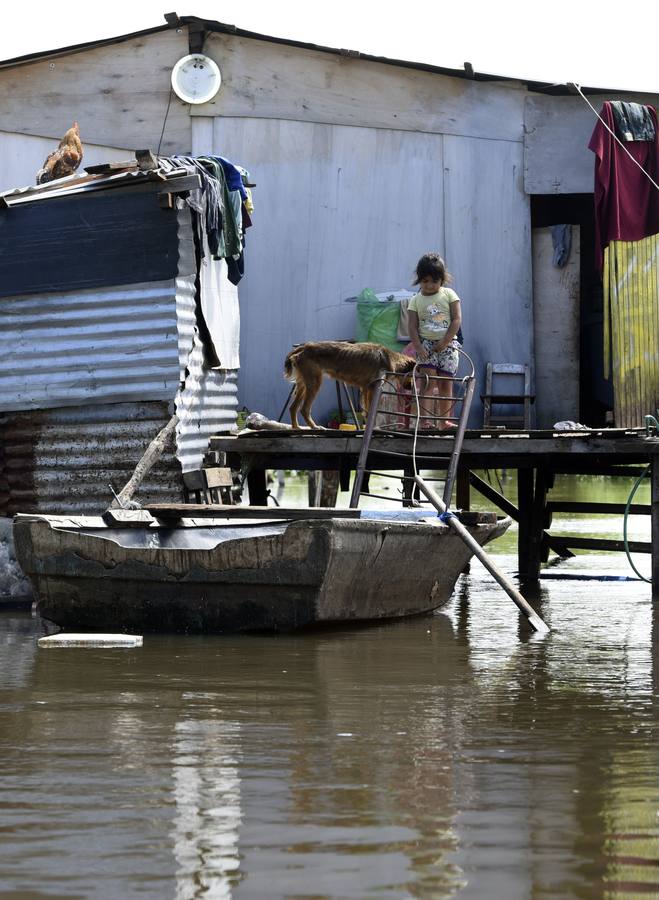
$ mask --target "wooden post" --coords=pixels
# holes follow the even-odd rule
[[[162,455],[170,439],[173,435],[178,421],[178,415],[173,415],[169,421],[150,443],[142,457],[138,462],[130,479],[112,503],[110,508],[124,507],[131,498],[146,475]]]
[[[528,540],[528,563],[525,578],[530,581],[538,581],[541,567],[543,529],[546,510],[547,487],[544,467],[541,462],[536,469],[535,483],[530,520],[530,532]]]
[[[405,480],[403,482],[403,507],[411,507],[413,504],[413,495],[416,491],[413,480],[414,476],[414,466],[406,463],[403,467],[403,472]]]
[[[458,509],[470,511],[470,473],[468,469],[461,466],[458,470],[456,485],[456,505]]]
[[[517,468],[519,526],[518,535],[518,569],[520,577],[526,578],[530,567],[532,523],[534,473],[533,469],[523,468]]]
[[[267,506],[267,494],[266,473],[265,468],[260,466],[250,469],[247,475],[247,481],[250,503],[251,506]]]
[[[652,594],[653,598],[659,598],[659,456],[653,453],[651,464],[651,544],[652,548],[651,555],[652,564],[651,568],[652,588]]]

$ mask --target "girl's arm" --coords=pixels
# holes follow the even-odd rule
[[[419,321],[417,312],[408,308],[408,328],[410,340],[414,346],[418,359],[424,361],[428,356],[427,352],[423,346],[419,335],[418,326]]]
[[[461,326],[461,310],[460,301],[455,301],[450,304],[449,308],[451,316],[451,321],[446,333],[442,339],[436,343],[435,348],[438,353],[447,348],[456,335]]]

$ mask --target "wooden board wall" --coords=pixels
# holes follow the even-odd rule
[[[246,277],[240,285],[242,334],[241,355],[241,402],[270,416],[278,415],[289,388],[279,376],[285,354],[295,341],[354,337],[357,304],[347,301],[367,286],[379,291],[411,287],[414,265],[423,252],[434,249],[444,253],[455,276],[454,287],[463,298],[465,345],[481,373],[487,360],[529,362],[532,344],[530,221],[528,203],[522,189],[522,143],[376,129],[257,119],[220,117],[194,120],[194,152],[213,151],[241,161],[256,179],[254,226],[247,234]],[[325,393],[325,405],[337,405],[331,387]]]
[[[580,96],[566,97],[545,96],[538,94],[530,94],[526,97],[524,117],[525,189],[528,194],[553,194],[592,193],[594,184],[594,154],[587,147],[597,120],[596,116]],[[659,106],[659,95],[619,93],[608,95],[595,95],[588,98],[598,112],[605,100],[624,100]]]
[[[37,171],[41,168],[47,156],[58,145],[56,140],[49,138],[43,138],[26,135],[11,134],[0,131],[0,192],[8,191],[18,187],[22,187],[34,184]],[[122,148],[107,146],[100,146],[85,142],[81,169],[86,166],[110,162],[121,161],[132,158],[134,148]]]
[[[59,139],[75,119],[79,122],[82,142],[104,145],[135,148],[157,148],[169,99],[171,70],[177,60],[188,53],[188,40],[185,31],[170,30],[105,46],[0,70],[0,119],[3,131]],[[190,152],[190,126],[188,105],[172,97],[161,151],[165,154]]]
[[[576,225],[572,227],[572,245],[567,263],[562,269],[553,265],[552,228],[533,229],[533,300],[534,304],[536,424],[538,428],[550,428],[559,420],[579,421],[580,367],[580,229]]]
[[[290,119],[306,122],[352,125],[522,141],[524,87],[518,82],[485,83],[354,58],[222,34],[210,34],[205,45],[205,52],[215,60],[222,71],[223,83],[221,91],[210,103],[191,107],[191,116],[248,116],[253,118]]]

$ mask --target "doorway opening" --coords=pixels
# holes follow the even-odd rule
[[[581,194],[551,195],[531,195],[531,221],[532,229],[562,224],[579,225],[581,240],[580,262],[579,341],[579,421],[592,427],[603,427],[612,421],[613,400],[612,381],[604,378],[603,367],[603,298],[601,274],[595,268],[594,243],[595,239],[593,194]]]

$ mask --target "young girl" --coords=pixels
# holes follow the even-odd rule
[[[408,308],[409,335],[419,362],[434,370],[436,375],[454,377],[458,368],[458,344],[456,337],[461,325],[461,311],[460,300],[456,293],[445,285],[450,279],[443,259],[436,253],[427,253],[422,256],[417,265],[415,283],[421,290],[409,301]],[[425,427],[452,428],[457,424],[449,419],[452,409],[452,382],[448,380],[438,382],[434,381],[430,392],[438,398],[433,403],[435,408],[434,413],[439,419],[438,424]]]

